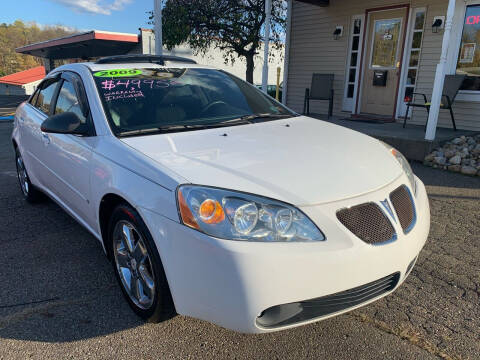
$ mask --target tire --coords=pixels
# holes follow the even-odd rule
[[[19,181],[21,192],[25,200],[31,203],[36,203],[42,201],[44,198],[43,194],[34,186],[32,184],[30,180],[24,164],[23,159],[18,148],[15,149],[16,159],[17,177]]]
[[[175,311],[173,302],[161,260],[151,234],[135,209],[125,204],[116,207],[111,216],[108,229],[108,240],[111,247],[111,258],[115,274],[124,295],[130,306],[137,315],[149,322],[158,322],[169,319],[175,315]]]

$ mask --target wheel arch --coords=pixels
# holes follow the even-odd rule
[[[108,227],[110,218],[112,213],[117,206],[121,204],[125,204],[131,206],[129,207],[135,208],[132,204],[128,202],[125,198],[117,194],[113,193],[107,193],[101,199],[98,212],[98,216],[100,228],[101,236],[104,248],[107,256],[110,261],[112,258],[112,247],[108,239]]]

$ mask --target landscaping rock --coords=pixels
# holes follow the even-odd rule
[[[439,156],[434,158],[434,162],[439,165],[445,165],[447,160],[445,157],[441,157]]]
[[[466,175],[476,175],[480,176],[480,134],[473,136],[464,136],[458,137],[446,143],[442,147],[434,149],[431,153],[426,156],[424,161],[424,165],[440,169],[444,169],[454,172],[460,172]]]
[[[471,166],[462,166],[461,171],[462,174],[469,175],[476,175],[477,171],[477,169]]]
[[[454,156],[455,156],[456,152],[455,150],[449,150],[451,149],[447,150],[446,149],[445,154],[444,152],[446,158],[449,159]]]
[[[461,155],[455,155],[455,156],[449,159],[450,164],[452,164],[456,165],[460,164],[462,160]]]
[[[459,165],[450,165],[449,167],[448,165],[448,170],[454,172],[460,172],[461,170],[461,166]]]
[[[463,144],[465,142],[464,139],[460,138],[454,138],[456,139],[452,140],[452,143],[456,145]]]

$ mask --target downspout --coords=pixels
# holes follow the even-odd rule
[[[439,64],[437,65],[431,101],[431,106],[426,131],[425,140],[432,141],[435,139],[441,101],[442,99],[446,71],[448,52],[449,48],[455,10],[456,2],[455,0],[449,0],[442,46],[442,50]]]
[[[293,0],[288,0],[287,5],[287,12],[286,35],[285,49],[284,68],[283,83],[282,92],[282,102],[285,106],[287,103],[287,99],[288,77],[289,70],[290,50],[291,34],[292,12],[292,6]]]

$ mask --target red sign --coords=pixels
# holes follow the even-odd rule
[[[480,15],[475,15],[477,16],[468,16],[466,20],[466,24],[469,25],[475,25],[480,24]]]

